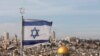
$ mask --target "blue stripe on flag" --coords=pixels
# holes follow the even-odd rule
[[[22,44],[25,45],[32,45],[40,43],[49,42],[49,40],[24,40]]]
[[[25,21],[23,22],[23,26],[41,26],[45,25],[52,26],[52,22],[50,22],[41,20],[39,21]]]

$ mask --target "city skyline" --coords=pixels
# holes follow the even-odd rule
[[[75,36],[83,38],[83,37],[85,38],[89,37],[90,38],[94,38],[94,37],[98,39],[100,36],[100,8],[99,4],[100,6],[100,1],[98,0],[70,0],[71,1],[67,0],[54,0],[56,1],[52,0],[15,0],[17,1],[13,0],[8,1],[4,0],[1,0],[0,5],[0,34],[1,36],[3,32],[9,32],[13,35],[14,34],[18,34],[18,36],[21,36],[21,16],[19,12],[19,8],[23,7],[24,9],[25,7],[25,11],[24,18],[27,19],[41,19],[51,21],[53,21],[53,27],[52,27],[54,31],[56,31],[57,36],[60,38],[60,37],[69,36]]]

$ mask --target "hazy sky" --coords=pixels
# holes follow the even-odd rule
[[[99,36],[100,38],[100,0],[0,0],[0,35],[2,35],[4,31],[5,32],[10,32],[10,34],[18,34],[20,37],[21,33],[21,17],[19,12],[19,8],[24,7],[25,9],[25,11],[24,18],[29,19],[43,19],[51,21],[53,21],[53,28],[56,32],[57,36],[61,37],[68,36],[75,36],[83,38],[83,37],[85,38],[89,37],[87,38],[99,38],[100,40]]]

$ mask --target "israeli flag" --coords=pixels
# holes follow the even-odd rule
[[[24,20],[23,24],[24,32],[24,39],[23,37],[24,41],[23,39],[23,45],[34,45],[34,44],[48,42],[49,41],[50,33],[50,29],[52,25],[52,22],[50,22],[43,20]]]

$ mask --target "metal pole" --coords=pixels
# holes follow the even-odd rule
[[[24,52],[23,48],[24,49],[23,45],[24,35],[24,28],[23,23],[24,19],[23,15],[24,13],[24,9],[22,8],[20,8],[20,11],[22,19],[22,28],[21,35],[22,33],[21,45],[21,49],[20,56],[23,56],[23,50]]]
[[[24,47],[23,45],[24,35],[24,30],[23,21],[24,19],[22,15],[22,39],[21,43],[22,47],[22,56],[23,56],[24,50],[23,51]]]

